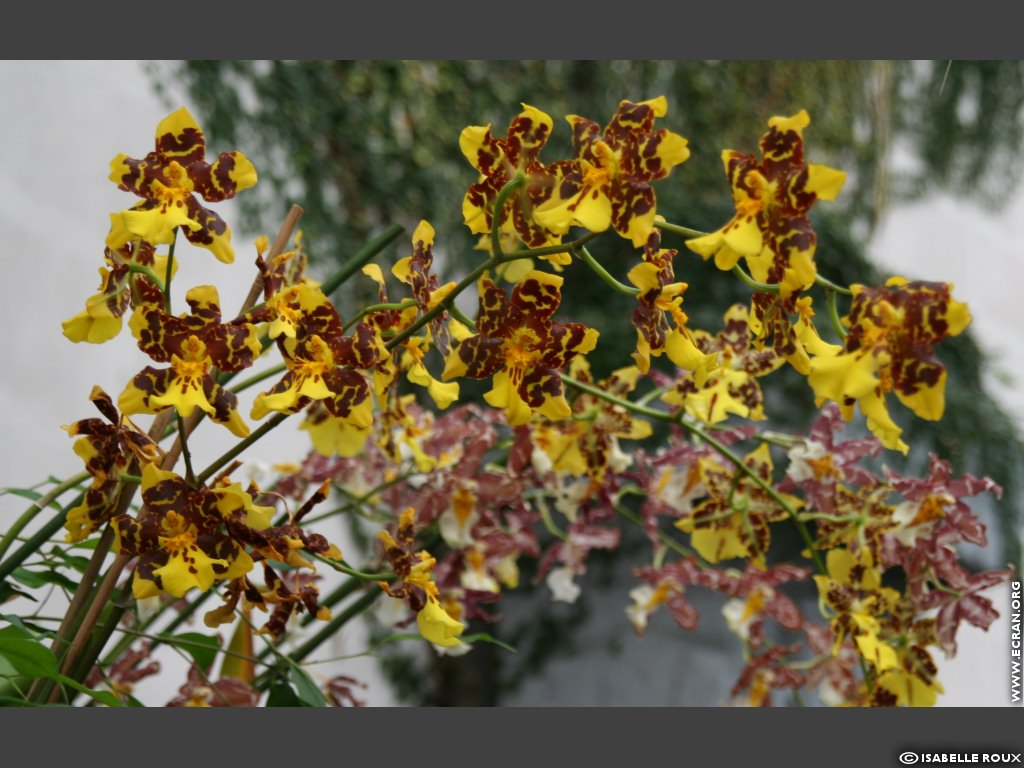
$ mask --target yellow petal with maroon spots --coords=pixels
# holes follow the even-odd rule
[[[214,163],[208,166],[204,163],[197,164],[190,169],[190,177],[195,184],[195,189],[207,202],[218,202],[232,197],[238,192],[255,186],[258,180],[256,169],[251,162],[242,152],[223,152]]]
[[[159,577],[164,591],[174,597],[179,598],[184,596],[191,588],[195,587],[204,592],[208,591],[215,580],[214,567],[218,565],[226,568],[229,564],[224,560],[211,558],[197,546],[194,545],[171,555],[166,564],[153,570],[153,574]]]
[[[898,705],[914,707],[930,707],[935,705],[938,693],[944,692],[942,687],[937,680],[928,682],[915,675],[903,670],[888,670],[879,676],[875,686],[888,692],[894,697]]]
[[[491,134],[491,124],[484,126],[468,126],[461,131],[459,138],[459,147],[463,154],[473,167],[489,176],[504,157],[504,153],[500,146]]]
[[[837,197],[844,185],[847,177],[845,172],[826,166],[818,164],[809,164],[807,178],[804,187],[805,191],[816,194],[819,199],[826,200],[833,200]]]
[[[492,389],[484,394],[484,400],[493,407],[506,410],[508,423],[512,426],[528,423],[532,413],[530,407],[519,394],[516,387],[507,371],[502,370],[493,375]]]
[[[444,410],[453,402],[457,400],[459,395],[459,386],[458,382],[443,383],[432,377],[422,363],[416,363],[409,370],[407,377],[410,382],[427,388],[429,394],[440,410]]]
[[[756,256],[760,254],[764,246],[764,241],[761,229],[754,217],[736,217],[725,230],[723,237],[723,243],[732,251],[743,256]]]
[[[183,107],[166,117],[157,125],[155,138],[157,150],[165,156],[185,164],[202,159],[205,153],[205,138],[198,124],[187,108]]]
[[[948,328],[948,334],[951,336],[959,335],[971,323],[971,316],[967,304],[954,300],[950,297],[945,318]],[[953,286],[949,286],[950,293]]]
[[[176,480],[180,479],[178,475],[172,471],[162,470],[155,463],[145,464],[142,470],[142,478],[141,489],[144,493],[162,482]]]
[[[216,486],[210,489],[216,497],[216,506],[222,517],[226,519],[232,517],[235,512],[240,511],[245,512],[245,525],[255,530],[263,530],[270,527],[274,513],[274,507],[256,505],[251,494],[245,491],[240,483],[235,482]]]
[[[693,529],[691,535],[691,546],[706,560],[711,563],[717,563],[727,559],[748,557],[750,553],[749,546],[743,541],[740,528],[742,522],[738,513],[715,527],[704,527]],[[691,518],[683,518],[674,524],[685,531],[684,523],[692,523]]]
[[[661,291],[661,282],[659,275],[661,269],[657,264],[645,261],[638,264],[627,273],[627,279],[644,294],[653,291]]]
[[[865,634],[856,637],[856,643],[861,656],[872,664],[879,673],[891,669],[897,669],[899,665],[898,657],[894,648],[886,643],[882,642],[873,634]]]
[[[410,257],[405,257],[396,262],[391,271],[394,276],[402,282],[409,283],[410,266],[412,259],[411,255]]]
[[[74,342],[102,343],[117,336],[121,330],[123,322],[121,316],[114,316],[109,308],[107,297],[103,294],[98,294],[87,300],[86,309],[82,312],[69,319],[62,322],[63,333],[65,337]]]
[[[909,446],[900,439],[901,429],[892,419],[887,409],[883,396],[874,390],[871,394],[858,400],[860,407],[866,418],[866,423],[869,429],[882,443],[886,448],[898,450],[906,455],[909,451]]]
[[[612,201],[600,188],[592,187],[586,187],[580,193],[575,200],[569,203],[571,214],[571,223],[576,224],[592,232],[602,232],[608,229],[611,224],[612,216]]]
[[[345,457],[353,457],[361,452],[372,430],[372,402],[368,399],[356,407],[356,411],[365,412],[359,414],[358,424],[331,416],[325,409],[312,414],[300,425],[300,429],[308,432],[316,452],[326,456],[339,455]],[[364,422],[363,415],[369,416],[369,426],[359,426]]]
[[[520,396],[529,407],[549,420],[555,422],[564,420],[571,416],[572,411],[564,395],[564,390],[561,380],[556,373],[538,370],[533,370],[523,381],[518,390]]]
[[[673,330],[668,335],[665,346],[665,351],[671,361],[680,368],[698,373],[697,379],[699,387],[706,380],[707,374],[717,366],[717,355],[702,352],[688,332]]]
[[[933,421],[941,419],[944,411],[947,376],[946,370],[936,363],[934,367],[928,368],[930,372],[937,372],[937,377],[934,383],[929,384],[922,381],[917,382],[916,392],[906,393],[898,386],[895,391],[899,400],[908,407],[920,418]]]
[[[673,167],[686,161],[690,155],[687,139],[680,135],[667,130],[660,130],[648,135],[640,145],[637,152],[637,160],[639,161],[638,174],[648,180],[656,180],[666,177]]]
[[[179,374],[170,381],[166,391],[159,393],[154,392],[149,398],[150,405],[159,408],[173,406],[182,417],[189,418],[197,407],[209,415],[215,414],[215,408],[207,399],[201,377]]]
[[[231,264],[234,260],[234,251],[231,242],[231,229],[219,215],[201,206],[193,196],[188,201],[189,212],[191,219],[199,224],[198,228],[186,228],[182,230],[186,238],[193,244],[208,250],[222,263]]]
[[[873,354],[862,353],[840,354],[833,357],[818,357],[811,361],[811,370],[808,376],[808,381],[815,393],[816,402],[819,406],[828,399],[840,403],[847,397],[859,400],[875,390],[879,383],[877,375],[879,362]]]
[[[121,213],[122,222],[125,230],[133,236],[154,244],[169,244],[174,242],[175,230],[179,226],[191,230],[201,230],[201,225],[189,217],[189,212],[184,206],[171,205],[145,209],[138,208],[126,210]]]
[[[491,201],[479,194],[475,188],[471,188],[464,197],[462,205],[462,213],[464,222],[473,234],[486,234],[490,232],[490,210],[487,204]]]

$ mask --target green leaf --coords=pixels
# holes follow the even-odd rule
[[[493,644],[513,653],[517,653],[517,648],[486,633],[481,632],[470,635],[462,636],[461,639],[465,642],[469,643],[478,642],[483,642]]]
[[[32,677],[55,677],[58,673],[56,661],[51,651],[36,641],[25,638],[14,638],[7,636],[0,636],[0,656],[6,659],[18,673]]]
[[[179,648],[191,656],[202,671],[209,671],[220,649],[220,639],[217,635],[210,636],[195,632],[185,632],[174,635],[163,632],[157,636],[162,640]]]
[[[78,585],[66,576],[54,571],[30,571],[23,567],[19,567],[12,572],[11,577],[15,580],[28,587],[33,588],[41,587],[47,584],[54,584],[72,592],[77,589]]]
[[[52,637],[56,634],[52,631],[32,624],[27,624],[19,617],[15,615],[0,614],[0,620],[6,621],[28,638],[34,638],[42,636],[48,637]]]
[[[9,582],[5,581],[0,586],[0,604],[5,603],[17,597],[21,597],[29,600],[33,602],[38,602],[38,600],[30,594],[16,588]]]
[[[315,707],[324,707],[328,706],[328,701],[320,689],[312,679],[301,667],[293,666],[290,671],[289,676],[297,691],[298,698],[303,705]]]
[[[58,682],[110,707],[122,708],[126,705],[113,694],[107,691],[95,691],[81,684],[66,676],[59,674],[53,676]]]
[[[18,488],[4,488],[0,494],[1,495],[11,494],[23,497],[37,503],[44,495],[30,489]],[[62,506],[56,500],[52,500],[47,504],[58,511],[62,511]]]
[[[83,574],[90,562],[89,558],[71,555],[64,549],[57,546],[51,547],[50,554],[54,557],[60,559],[64,565]]]
[[[302,704],[291,685],[282,681],[270,686],[266,707],[300,707]]]

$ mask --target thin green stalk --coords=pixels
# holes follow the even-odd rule
[[[467,316],[458,308],[456,304],[452,303],[449,308],[450,313],[460,322],[469,329],[475,331],[476,327],[475,321],[471,319]]]
[[[508,259],[512,260],[537,257],[571,252],[572,247],[581,246],[600,235],[602,233],[592,232],[588,233],[568,243],[546,246],[530,249],[521,249],[505,255]]]
[[[731,271],[738,277],[748,286],[757,291],[776,293],[780,293],[780,285],[764,283],[756,280],[745,272],[737,263]]]
[[[66,520],[67,510],[79,505],[85,496],[81,493],[69,504],[62,511],[58,513],[38,531],[30,537],[4,561],[0,565],[0,582],[5,579],[28,558],[37,552],[40,547],[44,544],[64,526]]]
[[[195,487],[195,480],[196,480],[191,461],[191,454],[187,442],[187,431],[183,418],[179,412],[176,417],[178,428],[179,439],[181,443],[183,457],[186,470],[186,481],[190,486]]]
[[[836,297],[837,291],[830,289],[826,289],[825,291],[830,321],[841,342],[845,342],[847,332],[843,326],[839,315]]]
[[[240,441],[236,445],[216,459],[202,472],[196,476],[196,482],[201,486],[220,469],[240,454],[247,448],[284,421],[289,414],[280,413],[275,415],[245,438]]]
[[[659,541],[668,548],[685,557],[697,557],[695,551],[684,545],[673,538],[663,531],[658,531],[658,537]],[[646,530],[643,520],[638,516],[625,508],[622,504],[617,503],[613,506],[617,512],[625,518],[639,527]],[[698,567],[703,568],[707,567],[700,558],[696,558]]]
[[[369,591],[329,621],[315,634],[288,655],[289,658],[295,662],[300,662],[313,652],[320,644],[329,638],[348,622],[368,609],[380,596],[384,594],[383,590],[378,587]]]
[[[90,477],[88,472],[84,471],[60,483],[26,509],[24,513],[16,520],[0,540],[0,560],[5,554],[20,532],[46,507],[66,492]]]
[[[816,284],[825,288],[847,296],[853,296],[852,291],[848,288],[841,286],[826,278],[820,274],[816,274],[815,280]]]
[[[504,185],[497,195],[492,215],[491,240],[492,258],[505,257],[500,243],[501,215],[508,197],[516,190],[525,183],[525,177],[520,171],[509,182]]]
[[[236,394],[260,382],[284,372],[288,369],[286,363],[280,363],[254,375],[231,387],[229,390]]]
[[[342,284],[363,267],[371,259],[382,251],[403,232],[403,226],[394,224],[364,246],[347,262],[321,285],[322,292],[328,296]]]
[[[167,314],[171,314],[171,285],[177,236],[177,227],[174,230],[174,236],[170,245],[167,258],[165,278],[161,287],[163,291],[165,310]]]
[[[373,581],[386,580],[394,577],[396,575],[390,572],[374,573],[366,573],[353,568],[342,561],[337,560],[333,560],[317,553],[306,550],[306,552],[316,560],[325,564],[337,571],[364,581]]]
[[[682,226],[656,220],[653,225],[660,229],[689,238],[696,238],[706,236],[708,233],[703,232]]]
[[[131,273],[144,275],[159,288],[161,292],[165,292],[165,282],[159,278],[155,272],[151,267],[133,262],[129,262],[128,266]]]
[[[567,535],[557,527],[552,518],[548,506],[542,497],[538,502],[537,506],[543,523],[548,532],[557,538],[563,541],[568,541]]]
[[[617,292],[634,297],[640,294],[640,290],[634,287],[625,285],[612,276],[589,252],[583,245],[572,249],[572,253],[578,257],[610,287]]]
[[[318,602],[322,607],[332,608],[350,595],[359,590],[363,587],[363,581],[354,578],[346,581],[340,585],[328,595]],[[300,621],[300,626],[307,626],[317,620],[314,614],[306,613]]]
[[[345,324],[348,327],[354,326],[365,317],[375,312],[388,311],[400,311],[418,306],[418,301],[411,299],[402,302],[382,303],[371,305],[365,307]]]

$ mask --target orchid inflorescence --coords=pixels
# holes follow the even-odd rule
[[[942,691],[932,652],[954,653],[961,622],[987,628],[997,614],[980,591],[1009,577],[1009,570],[972,574],[957,560],[957,543],[986,544],[985,530],[964,499],[1001,490],[988,479],[954,476],[948,461],[933,455],[924,479],[877,468],[883,450],[911,451],[886,403],[889,392],[923,420],[943,417],[947,372],[933,348],[967,328],[971,315],[947,284],[892,278],[882,286],[837,286],[818,273],[811,209],[840,195],[845,173],[804,159],[808,113],[770,118],[757,156],[727,149],[721,154],[736,213],[717,231],[704,234],[669,222],[658,212],[655,186],[686,170],[688,139],[654,124],[668,115],[667,100],[635,102],[623,100],[606,126],[570,114],[573,156],[548,163],[541,156],[556,124],[540,109],[524,104],[501,137],[488,125],[465,128],[458,145],[479,176],[462,199],[464,222],[482,240],[460,282],[443,282],[434,269],[435,231],[425,220],[414,230],[409,253],[388,269],[370,261],[396,234],[344,271],[380,297],[378,303],[341,312],[329,297],[336,284],[308,277],[301,237],[286,228],[273,249],[265,236],[256,242],[256,282],[250,303],[231,317],[211,284],[189,288],[185,315],[170,308],[171,281],[179,278],[178,234],[229,265],[236,259],[229,226],[206,204],[225,200],[257,183],[255,166],[238,151],[205,161],[205,135],[184,107],[159,123],[154,150],[138,161],[120,153],[111,163],[111,180],[141,201],[111,217],[99,290],[63,328],[72,342],[102,343],[120,333],[124,315],[139,348],[154,362],[128,380],[116,401],[97,386],[89,397],[103,415],[67,426],[92,484],[66,512],[66,541],[80,543],[96,534],[119,556],[107,574],[130,568],[132,580],[119,599],[157,613],[134,621],[146,627],[180,599],[196,608],[214,591],[222,602],[204,613],[206,627],[235,626],[219,683],[197,658],[175,704],[250,705],[307,675],[301,661],[342,624],[383,597],[394,626],[412,626],[440,653],[462,654],[491,636],[467,630],[496,620],[501,593],[520,586],[520,562],[530,557],[554,601],[575,602],[591,551],[618,547],[624,523],[639,526],[651,544],[649,561],[638,565],[624,616],[641,636],[662,608],[686,631],[700,624],[689,593],[697,587],[723,594],[726,623],[744,644],[743,665],[731,702],[767,705],[783,690],[816,692],[825,704],[931,706]],[[226,428],[246,446],[297,413],[315,448],[301,464],[279,468],[266,489],[232,480],[237,450],[196,473],[187,448],[203,415]],[[567,278],[559,273],[576,258],[614,289],[634,297],[635,352],[612,371],[592,371],[587,356],[600,345],[599,330],[558,316]],[[758,432],[754,424],[768,419],[763,388],[771,374],[787,365],[805,378],[821,411],[806,435]],[[697,328],[684,311],[685,295],[701,282],[701,261],[680,259],[680,246],[738,275],[751,290],[750,301],[724,308],[720,328]],[[62,671],[118,675],[124,700],[153,646],[131,651],[131,636],[98,662],[105,640],[93,616],[91,658],[63,657]],[[334,514],[355,514],[375,527],[377,544],[360,570],[311,525]],[[605,232],[634,254],[621,284],[587,251],[586,242]],[[251,382],[277,376],[243,415],[230,380],[266,356],[281,362]],[[772,543],[787,525],[802,538],[800,562],[779,562]],[[323,702],[352,703],[351,678],[340,676],[321,686]],[[460,379],[488,382],[482,403],[460,403]],[[820,286],[831,303],[849,297],[849,313],[816,313],[812,303]],[[349,578],[335,593],[321,594],[318,565]],[[802,581],[817,590],[817,610],[800,604],[791,588]],[[454,299],[474,286],[479,299],[474,317],[463,315]],[[870,435],[839,439],[859,407]],[[268,638],[267,652],[253,659],[253,634]],[[360,599],[335,617],[333,607],[361,591]],[[156,414],[148,435],[131,419]],[[307,639],[303,627],[315,621],[326,629]],[[310,514],[341,494],[333,513]]]

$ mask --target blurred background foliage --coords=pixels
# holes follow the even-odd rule
[[[813,121],[805,133],[808,160],[844,169],[849,179],[838,201],[814,208],[819,270],[839,283],[884,281],[863,250],[887,205],[942,190],[979,199],[996,208],[1020,181],[1024,132],[1024,62],[778,61],[191,61],[151,65],[153,84],[184,83],[214,151],[240,148],[257,163],[262,183],[240,199],[244,230],[273,234],[292,202],[305,207],[302,227],[314,267],[324,276],[388,224],[403,223],[409,234],[422,217],[435,225],[437,265],[443,279],[456,278],[483,256],[461,219],[461,199],[477,175],[458,149],[458,134],[467,124],[490,124],[501,137],[523,101],[553,115],[556,130],[540,158],[548,163],[570,156],[570,131],[562,116],[577,113],[605,125],[622,98],[637,101],[665,94],[670,112],[658,124],[689,138],[691,158],[657,186],[658,209],[669,221],[710,232],[732,216],[733,204],[719,156],[724,147],[754,154],[769,117],[807,109]],[[988,553],[964,553],[987,566],[1020,561],[1019,503],[1024,495],[1024,452],[1012,420],[982,388],[983,355],[969,333],[943,343],[938,353],[950,368],[946,415],[939,424],[910,419],[901,407],[892,409],[912,445],[925,445],[954,462],[955,470],[988,474],[1005,487],[1004,502],[986,511],[999,533]],[[628,319],[634,300],[612,292],[577,262],[566,269],[567,286],[561,316],[600,328],[602,341],[590,360],[599,376],[628,363],[636,338]],[[749,302],[750,291],[730,275],[703,264],[676,236],[665,235],[664,245],[679,248],[675,273],[691,285],[683,304],[694,325],[717,332],[724,309],[735,301]],[[412,701],[497,703],[501,698],[489,650],[478,655],[476,694],[465,695],[466,682],[447,659],[435,664],[434,687],[416,684],[415,660],[396,656],[390,663],[401,691]],[[806,430],[814,414],[811,390],[795,373],[768,387],[770,427]],[[531,628],[502,628],[521,642],[519,664],[534,670],[558,645],[549,614]],[[592,253],[622,279],[637,257],[628,242],[611,233],[592,244]],[[371,286],[351,284],[336,294],[340,309],[372,300]],[[915,450],[909,468],[892,452],[884,460],[893,468],[923,470],[928,452]],[[397,259],[410,251],[406,235],[387,254]],[[941,281],[943,275],[907,275]]]

